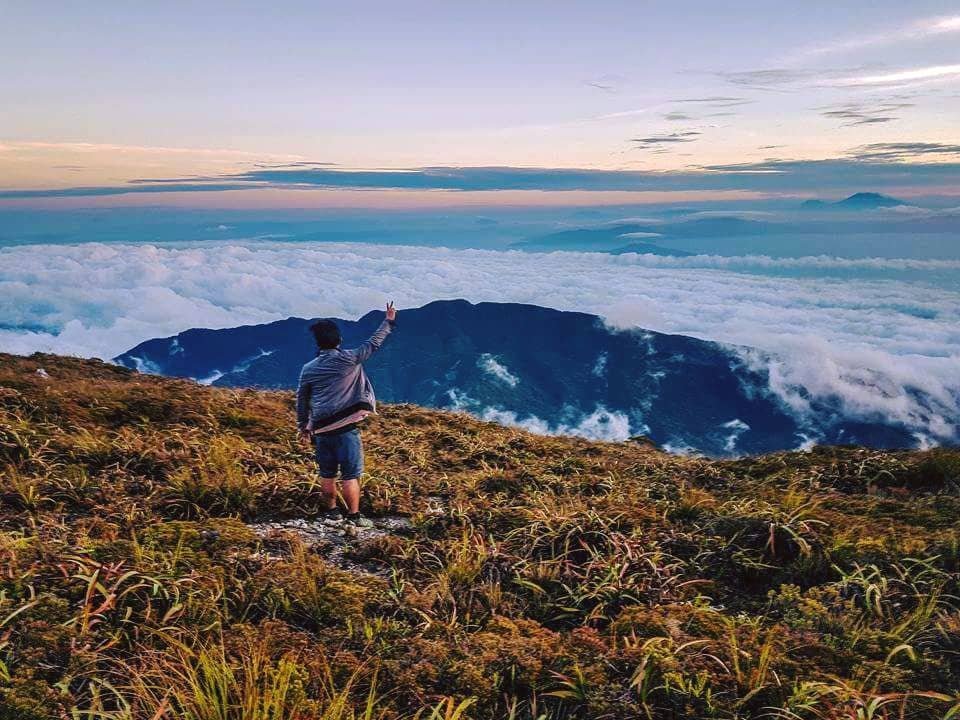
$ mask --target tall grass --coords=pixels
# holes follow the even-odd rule
[[[0,357],[0,720],[94,719],[107,720],[374,720],[566,720],[576,718],[960,718],[960,452],[885,452],[854,448],[825,448],[724,462],[670,456],[648,447],[532,435],[467,418],[408,406],[386,406],[364,431],[369,460],[362,508],[371,515],[405,515],[410,527],[336,547],[286,534],[261,538],[245,524],[254,519],[313,518],[322,502],[312,460],[295,442],[290,394],[202,388],[193,383],[140,376],[105,364],[68,359]],[[40,363],[57,380],[56,391],[34,371]]]

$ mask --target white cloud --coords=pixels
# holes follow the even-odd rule
[[[597,377],[605,377],[607,365],[608,360],[608,356],[606,352],[603,352],[599,354],[592,370],[592,374]]]
[[[653,238],[662,237],[662,233],[650,232],[641,232],[629,232],[620,234],[618,237],[623,238],[633,239],[646,238]]]
[[[778,215],[774,212],[755,210],[706,210],[684,214],[682,220],[697,219],[728,218],[748,220],[761,220],[774,218]]]
[[[463,392],[455,388],[447,389],[447,395],[450,399],[451,403],[451,410],[467,412],[476,402]]]
[[[478,360],[478,365],[487,373],[502,382],[511,387],[516,387],[519,382],[519,378],[511,373],[509,370],[492,355],[488,353],[483,353]]]
[[[899,85],[960,77],[960,65],[940,65],[896,71],[886,73],[848,77],[836,81],[835,85],[846,86],[871,85]]]
[[[514,427],[519,427],[538,434],[547,435],[572,435],[597,440],[616,442],[625,440],[632,436],[629,418],[623,413],[609,411],[599,405],[593,412],[584,415],[569,423],[562,423],[552,426],[546,421],[536,416],[519,417],[517,413],[499,408],[487,407],[473,413],[482,419]]]
[[[639,109],[635,109],[608,113],[596,116],[591,119],[599,121],[611,120],[634,117],[646,114],[650,112],[651,108],[641,108]]]
[[[633,432],[629,418],[624,413],[610,411],[599,405],[591,412],[578,414],[571,407],[564,411],[565,420],[552,425],[547,421],[535,415],[522,416],[514,411],[492,406],[486,406],[456,388],[451,388],[446,392],[452,403],[451,409],[469,413],[484,420],[522,429],[541,435],[570,435],[605,441],[623,441],[635,434],[649,432],[649,428],[643,424]]]
[[[628,439],[632,434],[629,418],[623,413],[609,411],[601,406],[597,408],[590,414],[583,417],[574,425],[559,425],[558,433],[577,435],[594,439],[612,441],[622,441]],[[642,431],[648,431],[645,426]]]
[[[960,15],[938,16],[923,18],[911,23],[894,27],[890,27],[882,31],[839,40],[806,48],[797,53],[795,59],[854,51],[901,42],[923,40],[931,37],[960,31]]]
[[[807,269],[821,271],[835,270],[844,271],[864,270],[869,271],[903,271],[910,270],[933,271],[941,270],[952,271],[960,270],[960,260],[944,259],[882,258],[878,257],[848,258],[821,255],[813,256],[775,258],[764,255],[723,256],[717,255],[698,255],[690,257],[660,256],[643,255],[639,261],[646,267],[701,269],[715,268],[736,271],[762,271]]]
[[[928,29],[932,33],[960,32],[960,15],[934,19],[927,24]]]
[[[239,363],[225,372],[215,368],[208,376],[197,380],[200,384],[207,385],[211,385],[225,375],[233,373],[238,373],[246,371],[255,360],[271,355],[273,351],[265,351],[261,348],[257,354]],[[131,355],[131,359],[135,364],[138,370],[144,371],[142,366],[151,364]],[[178,343],[175,339],[174,343]]]
[[[548,422],[536,416],[527,416],[521,419],[516,412],[498,408],[489,407],[474,411],[466,410],[472,412],[483,420],[513,427],[518,427],[534,433],[543,435],[558,434],[553,432]]]
[[[437,299],[462,297],[472,301],[510,301],[596,313],[617,327],[643,327],[767,350],[748,359],[770,368],[773,389],[802,415],[811,397],[828,400],[850,415],[901,420],[925,437],[944,437],[960,418],[960,260],[731,257],[705,256],[688,258],[590,253],[535,253],[338,244],[268,242],[233,244],[207,242],[174,246],[127,245],[21,246],[0,249],[0,350],[22,353],[42,351],[111,357],[148,338],[171,335],[191,327],[224,327],[272,321],[293,315],[355,318],[393,298],[401,310]]]
[[[960,215],[960,208],[931,209],[910,205],[894,205],[896,206],[879,207],[869,211],[877,215],[905,216],[912,218],[943,217],[951,217]]]
[[[746,423],[736,418],[721,425],[722,428],[730,431],[725,442],[725,450],[730,453],[734,453],[736,449],[736,444],[740,436],[744,433],[750,430],[750,426]]]
[[[769,371],[771,388],[799,417],[812,416],[811,399],[832,401],[844,416],[868,419],[896,419],[925,436],[944,438],[955,436],[960,417],[960,352],[947,357],[896,356],[868,347],[852,348],[836,347],[823,338],[799,332],[794,339],[782,339],[781,356],[777,359],[750,349],[740,352],[749,365]]]
[[[700,454],[698,450],[682,441],[678,440],[673,440],[662,445],[663,450],[669,453],[684,456],[696,456]]]
[[[600,227],[616,226],[630,224],[654,225],[661,224],[666,224],[666,220],[662,218],[633,216],[620,218],[603,222],[598,225]]]

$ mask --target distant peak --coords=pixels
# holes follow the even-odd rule
[[[867,191],[855,193],[839,201],[831,202],[818,199],[810,199],[803,202],[800,206],[805,209],[868,209],[906,205],[903,201],[880,193]]]
[[[874,192],[859,192],[849,196],[841,202],[859,201],[878,202],[878,201],[902,204],[901,201],[889,196]]]

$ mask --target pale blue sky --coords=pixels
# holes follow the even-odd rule
[[[772,159],[802,161],[871,156],[871,162],[958,162],[960,135],[960,8],[956,2],[486,2],[303,2],[103,3],[0,0],[0,102],[0,190],[19,192],[78,187],[122,187],[128,180],[236,176],[260,164],[329,163],[347,169],[496,166],[673,172]],[[745,192],[771,192],[759,182],[736,185]],[[389,185],[379,182],[369,187],[385,195]],[[313,188],[311,196],[344,191]]]

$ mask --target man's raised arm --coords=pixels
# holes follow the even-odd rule
[[[348,356],[356,363],[360,363],[364,362],[377,350],[381,347],[386,338],[392,330],[395,324],[397,312],[392,301],[386,305],[386,317],[384,321],[369,339],[358,347],[354,349],[344,350],[344,354]]]

